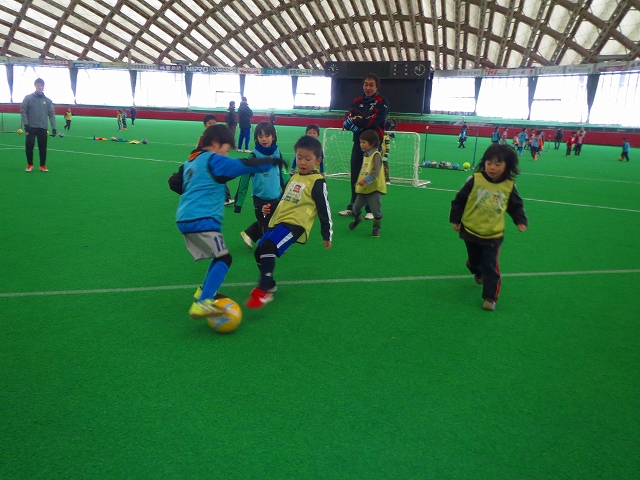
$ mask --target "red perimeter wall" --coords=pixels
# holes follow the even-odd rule
[[[625,133],[624,131],[606,132],[591,130],[588,126],[585,138],[585,144],[621,146],[623,137],[627,139],[632,146],[640,146],[640,133]],[[136,118],[143,119],[202,121],[205,112],[170,110],[142,109],[137,110]],[[399,122],[396,130],[406,132],[458,135],[461,127],[455,125],[405,122]],[[296,126],[305,127],[313,122],[323,128],[342,128],[342,120],[278,115],[276,121],[276,125]],[[72,106],[73,115],[80,116],[115,117],[117,108],[110,107]],[[471,138],[477,134],[481,137],[490,137],[495,127],[491,126],[474,126],[470,124],[468,134]],[[19,113],[20,104],[1,104],[2,112]],[[253,115],[252,124],[269,120],[267,115]],[[556,130],[544,128],[546,141],[552,141]],[[511,126],[508,131],[511,139],[523,127]],[[67,106],[55,106],[56,115],[63,115],[66,110]],[[220,112],[212,112],[217,116],[219,121],[224,121],[224,114]],[[570,133],[569,129],[564,129],[565,141]],[[501,133],[504,128],[500,128]]]

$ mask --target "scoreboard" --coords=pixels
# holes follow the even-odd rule
[[[428,77],[430,70],[430,61],[406,61],[374,62],[338,62],[328,61],[325,65],[325,75],[334,78],[358,78],[363,79],[368,73],[373,73],[382,79],[392,79],[396,78],[411,79],[420,79]]]
[[[363,93],[362,83],[367,74],[373,73],[381,79],[381,92],[390,102],[390,111],[408,113],[430,113],[431,82],[432,78],[430,61],[391,61],[369,62],[338,62],[328,61],[325,65],[325,76],[332,78],[330,110],[344,110],[348,108],[352,100]]]

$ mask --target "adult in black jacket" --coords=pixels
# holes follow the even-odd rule
[[[375,74],[371,73],[363,79],[363,96],[355,98],[347,114],[343,125],[344,129],[353,131],[353,144],[350,162],[351,192],[351,201],[345,210],[338,212],[342,216],[352,216],[352,206],[356,196],[355,187],[363,162],[363,152],[360,146],[360,134],[366,130],[375,130],[382,141],[384,133],[383,127],[389,110],[389,103],[387,99],[379,94],[380,80]]]
[[[242,100],[238,109],[238,115],[240,130],[238,145],[239,151],[250,153],[249,145],[251,133],[251,118],[253,114],[252,110],[248,107],[247,97],[242,97]],[[243,151],[243,141],[245,141],[245,147]]]

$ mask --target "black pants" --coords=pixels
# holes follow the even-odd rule
[[[28,133],[27,131],[25,145],[27,161],[28,165],[33,165],[34,147],[37,138],[39,152],[40,166],[46,166],[47,142],[48,137],[46,129],[32,127]]]
[[[483,291],[482,298],[497,301],[501,282],[501,275],[499,269],[499,261],[500,245],[483,245],[465,240],[468,255],[468,259],[466,263],[467,267],[474,275],[481,276],[483,280]]]
[[[269,200],[264,200],[254,196],[253,199],[255,216],[257,220],[244,231],[251,239],[255,243],[262,237],[268,228],[269,222],[280,200],[279,199]],[[263,215],[262,208],[265,204],[270,204],[270,213],[266,216]]]
[[[577,142],[574,148],[574,152],[576,156],[579,156],[581,152],[582,146],[582,144],[579,144]]]
[[[70,130],[71,122],[71,120],[66,120],[66,122],[64,128],[65,129]]]

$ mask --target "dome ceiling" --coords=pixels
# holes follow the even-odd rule
[[[570,65],[611,60],[632,60],[640,57],[640,0],[305,0],[95,0],[0,0],[0,55],[104,61],[130,61],[138,63],[180,63],[244,67],[323,68],[326,61],[429,60],[437,71],[464,68]]]

